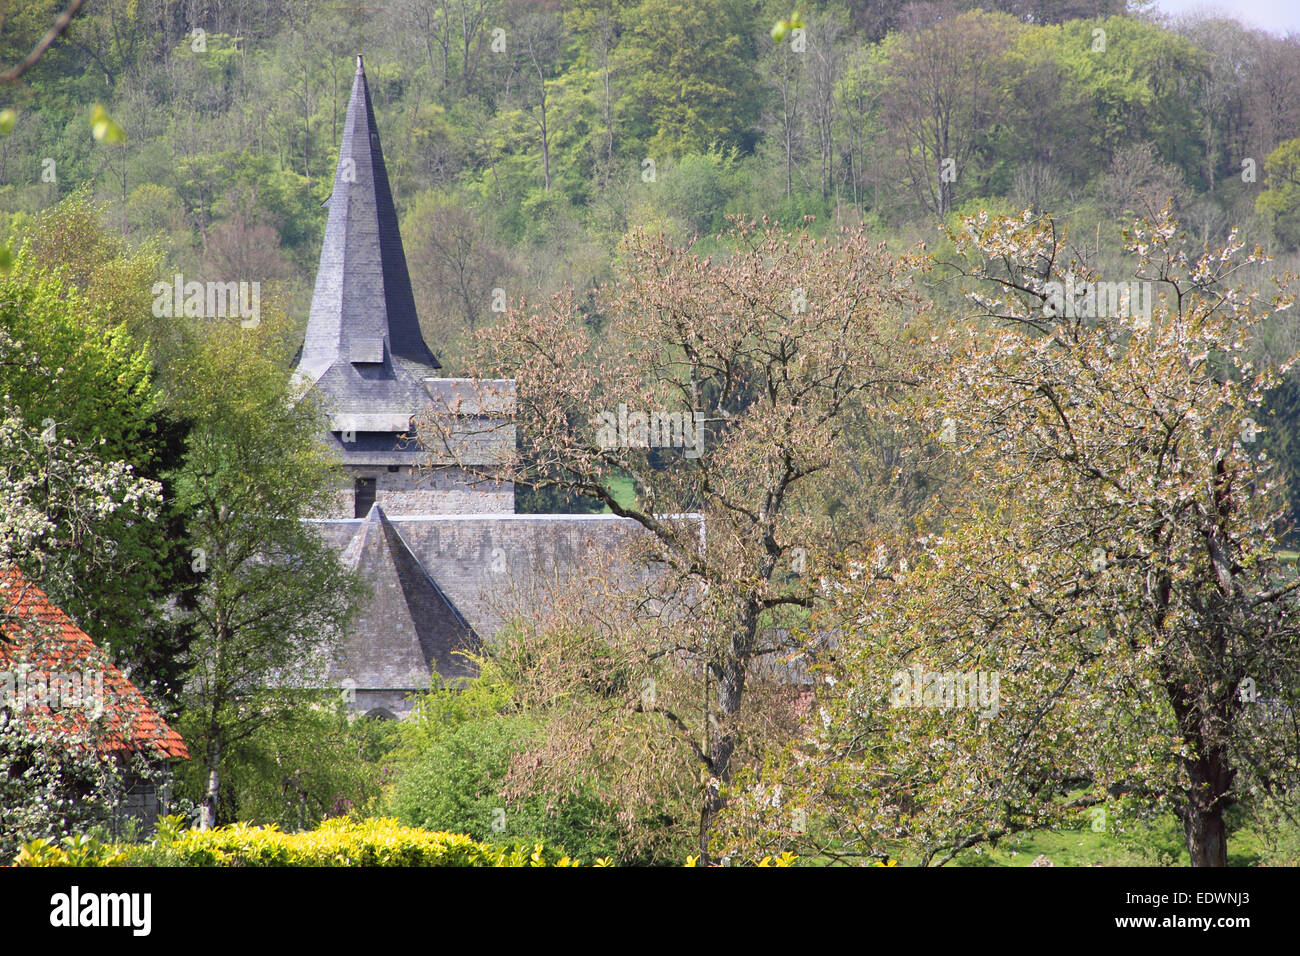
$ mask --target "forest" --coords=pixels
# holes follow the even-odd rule
[[[0,0],[0,72],[22,63],[70,5],[78,9],[36,61],[0,83],[0,464],[9,493],[0,515],[0,560],[17,564],[112,655],[200,758],[176,768],[176,805],[207,827],[241,822],[303,832],[342,815],[475,839],[537,841],[571,856],[630,865],[796,860],[820,864],[1019,865],[1044,855],[1068,864],[1214,865],[1300,862],[1297,579],[1300,395],[1291,270],[1300,262],[1300,40],[1213,17],[1168,18],[1141,0],[825,0],[415,0],[284,3],[262,0]],[[638,521],[658,543],[665,614],[645,620],[646,595],[614,596],[616,571],[600,566],[503,630],[468,689],[434,689],[401,725],[348,718],[335,699],[263,683],[302,655],[286,636],[336,629],[354,609],[357,585],[302,529],[335,473],[314,442],[321,409],[284,401],[308,314],[357,55],[363,57],[424,336],[447,375],[518,380],[520,454],[513,466],[519,512],[613,512]],[[111,777],[105,766],[78,766],[73,779],[0,727],[3,855],[98,824],[94,815],[61,821],[40,806]],[[621,402],[709,422],[693,456],[593,443],[595,421]],[[153,309],[156,281],[257,282],[262,302],[255,327]],[[658,518],[688,512],[705,516],[708,544]],[[934,703],[950,676],[967,677],[971,705]],[[14,781],[31,762],[45,768],[40,789]],[[144,862],[176,862],[154,843]]]
[[[426,335],[453,374],[464,334],[492,318],[492,290],[546,295],[566,286],[583,295],[609,282],[620,239],[637,226],[708,239],[734,214],[798,226],[810,215],[816,232],[859,223],[898,247],[939,240],[936,222],[973,210],[1050,209],[1107,253],[1118,248],[1117,216],[1174,202],[1177,217],[1203,242],[1239,225],[1286,262],[1300,236],[1295,193],[1298,119],[1296,42],[1223,20],[1163,24],[1124,13],[1123,4],[1077,0],[941,5],[890,3],[807,4],[800,45],[771,40],[768,27],[790,13],[779,6],[721,0],[635,4],[404,0],[373,8],[342,3],[144,2],[90,3],[6,101],[14,125],[0,145],[0,186],[8,232],[18,235],[32,215],[83,188],[105,204],[106,224],[135,247],[149,242],[171,270],[202,278],[244,277],[282,285],[287,312],[302,317],[308,301],[355,54],[364,54]],[[14,5],[0,29],[0,58],[15,63],[59,11],[52,0]],[[88,135],[97,106],[125,135],[100,141]],[[930,174],[950,159],[951,178]]]

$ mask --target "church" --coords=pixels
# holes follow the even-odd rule
[[[404,249],[362,61],[358,55],[307,328],[294,377],[296,387],[322,398],[330,418],[325,440],[340,455],[348,481],[336,490],[334,513],[312,521],[346,566],[362,575],[371,592],[335,653],[329,677],[359,713],[388,718],[406,717],[414,696],[437,680],[452,684],[472,678],[477,670],[463,652],[480,653],[517,608],[543,598],[547,587],[562,581],[596,552],[613,553],[640,526],[612,515],[517,515],[512,484],[492,477],[493,465],[514,449],[515,431],[501,416],[510,410],[514,382],[445,378],[420,329]],[[439,461],[418,440],[415,421],[428,407],[453,408],[464,425],[459,462]]]

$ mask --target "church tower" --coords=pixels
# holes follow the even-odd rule
[[[513,399],[513,382],[480,382],[436,377],[441,366],[423,339],[362,59],[359,55],[346,117],[308,325],[295,376],[301,388],[318,392],[330,414],[328,441],[338,450],[350,478],[339,492],[333,518],[362,518],[378,503],[390,516],[514,512],[513,485],[480,477],[514,447],[513,428],[494,427],[495,413]],[[477,475],[448,462],[428,472],[418,466],[429,463],[430,449],[419,446],[415,420],[431,405],[455,410],[467,440],[457,443],[473,451],[460,457]]]

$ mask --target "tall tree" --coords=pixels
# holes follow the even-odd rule
[[[1252,792],[1293,794],[1300,775],[1293,734],[1300,662],[1300,579],[1278,556],[1279,484],[1255,434],[1265,390],[1277,373],[1249,365],[1243,349],[1267,312],[1291,305],[1285,295],[1270,302],[1228,285],[1234,272],[1261,255],[1240,256],[1240,243],[1194,255],[1169,219],[1137,222],[1126,238],[1137,281],[1160,289],[1157,299],[1092,286],[1099,276],[1069,250],[1055,222],[1026,216],[968,219],[957,243],[969,261],[970,294],[987,324],[958,325],[938,340],[936,373],[917,414],[969,467],[968,505],[929,534],[862,557],[861,573],[842,583],[848,597],[825,721],[789,783],[850,847],[877,854],[908,840],[928,863],[1020,830],[1089,816],[1107,831],[1156,810],[1177,810],[1193,866],[1226,864],[1226,810]],[[747,807],[771,822],[760,806],[777,778],[766,779]]]
[[[906,180],[918,202],[937,216],[945,216],[954,208],[959,184],[979,183],[990,170],[979,162],[998,121],[999,105],[996,92],[1007,81],[1007,53],[1019,28],[1010,17],[977,12],[943,18],[889,37],[877,51],[875,80],[879,87],[879,130],[889,149],[886,161],[889,176]]]
[[[809,81],[806,92],[809,104],[809,117],[820,152],[819,180],[822,199],[829,198],[833,187],[838,191],[836,169],[836,142],[838,102],[835,93],[844,68],[845,46],[843,40],[844,26],[833,14],[826,14],[809,20],[805,61]]]
[[[288,343],[284,323],[263,313],[259,327],[248,329],[233,321],[206,328],[180,371],[189,386],[181,404],[193,422],[183,461],[175,476],[176,502],[187,512],[192,564],[200,579],[190,598],[195,636],[187,657],[187,681],[182,696],[191,751],[205,762],[207,780],[202,799],[201,825],[208,828],[217,824],[222,773],[230,748],[286,714],[306,689],[325,687],[325,654],[354,607],[357,586],[304,518],[325,512],[337,477],[337,465],[318,438],[324,428],[319,409],[307,398],[293,402],[287,389]]]
[[[711,145],[734,146],[746,153],[752,149],[759,108],[759,84],[754,65],[757,56],[749,14],[735,0],[643,0],[622,10],[623,36],[614,56],[614,71],[624,79],[623,94],[617,106],[622,130],[636,138],[656,161],[690,152],[702,152]]]
[[[1300,137],[1285,141],[1269,154],[1265,162],[1266,188],[1257,198],[1256,209],[1270,220],[1276,238],[1288,247],[1293,248],[1300,243]]]
[[[764,52],[763,61],[772,93],[767,111],[772,117],[768,122],[767,135],[778,139],[784,165],[785,193],[787,197],[791,196],[794,183],[794,170],[797,161],[802,160],[804,149],[804,132],[800,106],[800,85],[804,78],[801,55],[794,52],[789,43],[783,42]]]
[[[544,10],[528,12],[511,25],[518,64],[519,81],[518,89],[524,108],[536,130],[541,157],[543,191],[550,192],[552,180],[551,165],[552,140],[555,134],[555,100],[554,79],[562,49],[563,25],[558,15]]]
[[[800,572],[830,521],[810,500],[854,479],[842,445],[844,430],[899,378],[890,342],[912,297],[901,266],[860,232],[845,233],[833,243],[742,224],[724,238],[736,253],[722,261],[638,231],[625,243],[619,282],[604,306],[612,334],[598,342],[574,297],[562,294],[542,309],[517,306],[500,326],[484,331],[474,374],[511,377],[517,381],[517,401],[508,422],[529,438],[530,456],[505,461],[506,476],[521,486],[554,487],[595,500],[640,526],[665,571],[655,606],[668,606],[656,627],[629,619],[611,626],[619,647],[639,635],[638,677],[656,681],[653,667],[697,675],[687,685],[658,676],[665,689],[653,708],[637,705],[643,690],[621,649],[601,653],[602,637],[557,659],[579,680],[594,681],[625,702],[631,721],[647,721],[699,767],[699,852],[709,859],[716,817],[726,801],[738,752],[748,756],[746,694],[760,667],[784,646],[774,629],[785,611],[810,607],[815,599]],[[452,438],[457,409],[436,409],[421,431],[438,455],[455,454],[464,441]],[[610,489],[612,477],[630,475],[636,488],[636,501],[623,500]],[[625,734],[609,733],[610,748],[625,742]]]
[[[0,391],[8,408],[45,433],[52,448],[68,443],[104,463],[114,462],[139,478],[158,479],[173,462],[175,444],[185,429],[165,408],[148,351],[131,336],[125,323],[114,325],[113,305],[134,301],[138,288],[133,278],[118,284],[123,264],[98,261],[88,245],[86,266],[96,277],[81,280],[104,293],[97,302],[79,292],[65,270],[44,271],[58,263],[58,255],[42,256],[45,268],[36,265],[39,249],[51,250],[58,242],[25,242],[10,276],[0,280],[0,328],[6,343],[0,346]],[[18,563],[67,612],[114,653],[139,668],[145,684],[157,679],[167,685],[176,675],[169,661],[182,639],[161,609],[176,582],[168,556],[178,550],[166,521],[144,520],[129,508],[115,513],[80,512],[51,495],[45,510],[53,527],[68,530],[61,547],[19,554]],[[24,476],[11,461],[5,465],[11,481],[44,480],[39,471]],[[90,521],[95,533],[74,530],[81,521]]]
[[[426,193],[417,199],[402,228],[410,260],[427,264],[413,276],[413,285],[421,315],[447,317],[459,313],[464,319],[459,331],[472,331],[489,315],[493,288],[505,286],[510,267],[503,252],[496,244],[476,210],[451,199]],[[430,341],[435,354],[443,354],[450,331],[444,318],[433,326]]]

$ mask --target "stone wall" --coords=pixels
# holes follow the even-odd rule
[[[391,518],[401,515],[455,515],[489,513],[513,514],[515,505],[513,483],[480,478],[458,467],[448,467],[424,472],[406,464],[392,471],[386,466],[356,466],[347,468],[348,477],[334,495],[335,505],[326,518],[354,518],[356,478],[376,478],[376,501]]]
[[[122,836],[126,831],[129,821],[135,821],[141,834],[151,834],[156,827],[159,816],[171,812],[170,802],[171,770],[170,761],[163,761],[153,769],[158,779],[143,778],[130,770],[124,774],[125,791],[114,809],[109,823],[111,832],[116,836]]]

